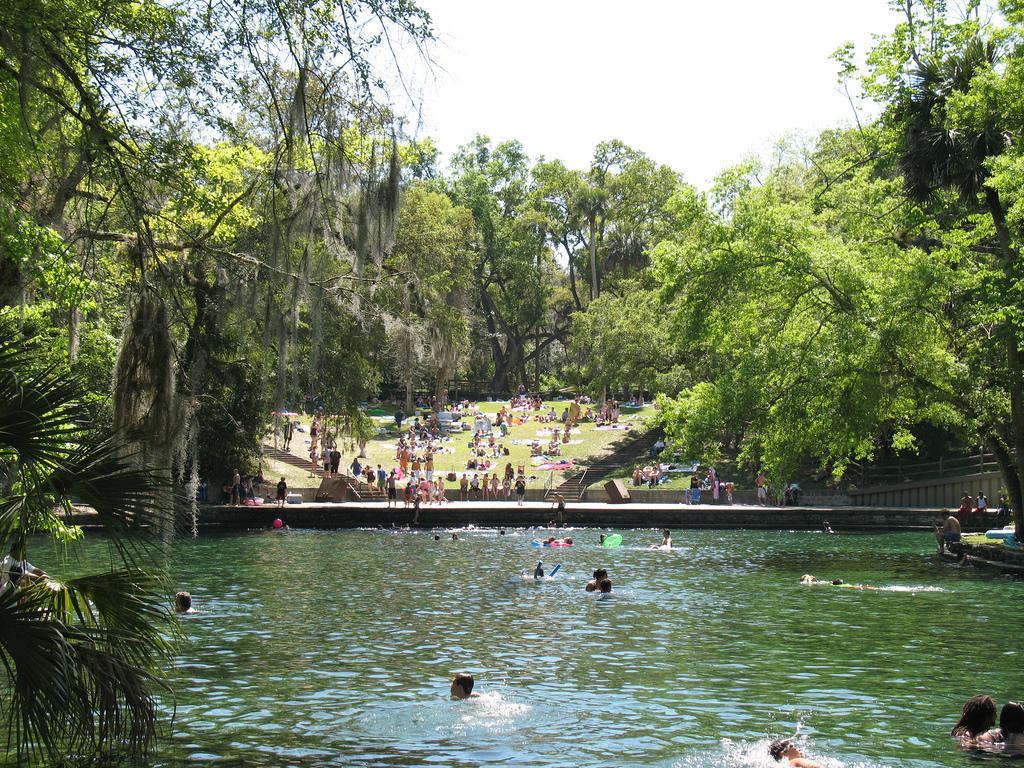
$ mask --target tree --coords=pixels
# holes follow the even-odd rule
[[[18,562],[29,559],[29,536],[43,534],[66,545],[81,534],[62,520],[73,502],[91,506],[110,539],[110,570],[62,580],[56,573],[42,579],[24,577],[14,582],[0,575],[0,649],[6,689],[1,710],[8,720],[8,751],[16,751],[20,759],[38,757],[56,762],[70,755],[104,756],[123,751],[139,756],[155,743],[158,696],[162,686],[158,674],[169,661],[166,637],[172,621],[159,570],[140,568],[148,528],[161,521],[157,498],[161,488],[151,471],[134,467],[122,458],[122,443],[115,435],[92,432],[80,380],[57,365],[36,366],[31,340],[23,339],[10,313],[0,313],[0,546]]]
[[[469,327],[466,313],[475,257],[476,235],[472,215],[468,209],[454,205],[448,197],[421,184],[412,184],[405,192],[399,217],[395,251],[385,266],[397,276],[394,283],[400,295],[394,296],[395,331],[393,335],[400,372],[406,384],[406,409],[411,412],[412,386],[419,360],[427,360],[427,374],[435,392],[436,402],[440,408],[444,387],[469,345]],[[427,348],[414,354],[412,346],[424,344]]]
[[[850,132],[834,142],[828,135],[812,155],[798,161],[792,154],[768,173],[752,163],[720,175],[708,197],[681,186],[669,205],[674,233],[655,248],[654,269],[677,339],[696,381],[676,398],[663,401],[662,419],[684,453],[712,461],[728,451],[753,470],[763,466],[777,481],[786,480],[810,458],[828,472],[841,478],[850,460],[871,458],[883,424],[898,447],[912,445],[911,427],[922,418],[950,417],[905,371],[910,366],[938,365],[945,358],[934,332],[935,318],[919,310],[935,301],[934,273],[922,252],[901,250],[893,235],[902,222],[898,181],[875,176],[876,167],[832,179],[869,151],[874,137]],[[864,216],[864,210],[890,210],[889,216]]]
[[[480,248],[474,266],[477,305],[483,318],[483,327],[476,332],[479,343],[491,349],[491,387],[499,391],[507,391],[527,381],[526,364],[538,357],[547,346],[566,337],[565,325],[549,315],[547,297],[558,275],[548,244],[544,210],[537,210],[527,156],[519,142],[506,142],[491,149],[489,138],[478,136],[471,144],[460,148],[453,159],[453,173],[449,193],[455,202],[471,211],[479,234]],[[534,350],[528,350],[532,338]]]
[[[1024,532],[1024,325],[1021,321],[1024,295],[1020,278],[1020,220],[1010,217],[1003,196],[1014,202],[1021,188],[1004,170],[1019,166],[1020,151],[1011,139],[1024,131],[1024,116],[1019,109],[1024,31],[1020,12],[1013,3],[1005,3],[1009,23],[1001,29],[981,24],[979,4],[969,5],[964,19],[950,20],[944,4],[931,0],[911,0],[904,7],[904,22],[872,52],[865,81],[867,91],[886,106],[882,121],[895,135],[897,160],[907,194],[931,220],[920,227],[922,237],[931,230],[937,233],[922,246],[939,262],[966,274],[953,282],[944,313],[948,349],[971,375],[939,381],[923,377],[941,397],[963,411],[975,432],[996,456],[1014,508],[1018,532]]]

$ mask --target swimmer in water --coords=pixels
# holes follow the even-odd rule
[[[441,539],[441,538],[439,534],[435,534],[434,536],[434,540],[436,541],[440,541]]]
[[[804,756],[796,745],[792,739],[781,739],[773,742],[769,745],[769,753],[771,757],[777,761],[786,761],[782,764],[796,768],[822,768],[821,764]]]
[[[845,583],[841,579],[825,580],[818,580],[815,576],[808,574],[804,574],[799,582],[803,585],[828,585],[841,586]]]
[[[963,706],[960,719],[951,731],[950,736],[959,739],[963,746],[974,746],[977,739],[988,731],[996,723],[996,703],[990,695],[975,695],[968,699]]]
[[[468,673],[457,673],[452,680],[450,692],[452,700],[461,700],[479,697],[481,694],[473,692],[474,684],[474,679],[472,675]]]
[[[587,592],[599,591],[600,587],[600,582],[608,579],[608,574],[607,570],[603,568],[599,568],[593,572],[593,579],[587,583],[585,588]]]
[[[672,549],[671,533],[669,529],[663,529],[663,540],[660,545],[651,545],[650,548],[655,549]]]
[[[1016,702],[1008,702],[1001,708],[998,728],[979,735],[976,740],[980,744],[1000,744],[1006,747],[1017,749],[1024,747],[1024,706]]]
[[[602,532],[599,536],[599,545],[603,546],[605,542],[606,538],[606,535]]]
[[[452,536],[452,540],[454,541],[458,541],[459,540],[459,536],[457,532],[453,532]]]
[[[175,596],[175,612],[182,614],[192,614],[196,612],[192,605],[192,598],[190,593],[186,591],[178,591]]]
[[[612,583],[609,579],[605,578],[598,583],[599,592],[603,594],[607,594],[612,592]]]

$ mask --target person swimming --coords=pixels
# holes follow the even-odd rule
[[[588,582],[585,588],[587,592],[599,591],[601,581],[609,579],[607,570],[603,568],[599,568],[593,572],[593,576],[592,580]]]
[[[608,578],[604,578],[599,582],[598,586],[599,592],[603,594],[607,594],[612,592],[612,582]]]
[[[671,531],[668,529],[663,529],[663,540],[660,545],[651,545],[650,548],[653,549],[672,549]]]
[[[772,758],[777,761],[781,761],[786,760],[784,764],[793,768],[822,768],[821,764],[815,761],[805,757],[792,739],[781,739],[772,742],[769,746],[769,753]]]
[[[960,719],[950,732],[950,736],[959,739],[962,744],[973,745],[978,737],[987,732],[996,722],[996,707],[994,699],[988,695],[975,695],[968,699],[963,706]]]
[[[839,579],[827,580],[821,580],[810,574],[804,574],[801,578],[800,583],[803,585],[826,585],[843,586],[844,584],[843,580]]]
[[[452,680],[450,691],[451,699],[456,700],[462,700],[479,697],[481,695],[473,691],[474,685],[474,679],[472,675],[468,673],[457,673]]]
[[[182,614],[191,614],[196,612],[192,605],[192,597],[190,593],[186,591],[178,591],[175,596],[175,612]]]
[[[1016,702],[1007,702],[1000,711],[999,728],[987,732],[977,737],[977,743],[982,744],[998,744],[1017,749],[1024,748],[1024,706]]]

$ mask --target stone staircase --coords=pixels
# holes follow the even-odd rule
[[[647,459],[651,448],[657,440],[664,437],[664,431],[658,426],[634,437],[630,436],[622,441],[612,452],[580,471],[569,475],[562,484],[552,489],[547,495],[558,493],[567,501],[580,501],[588,486],[598,483],[625,467]]]
[[[344,472],[339,472],[338,476],[347,482],[356,500],[380,500],[386,498],[386,494],[375,486],[367,483],[362,479],[357,479]],[[308,472],[310,467],[310,462],[289,452],[264,444],[261,449],[264,457],[301,469]],[[320,478],[324,477],[321,469],[316,475]]]

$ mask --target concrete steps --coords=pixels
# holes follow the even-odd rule
[[[659,427],[655,427],[635,437],[628,439],[610,453],[581,471],[569,476],[562,484],[552,490],[552,493],[558,493],[568,501],[579,501],[588,487],[602,481],[611,475],[618,472],[624,467],[648,458],[650,450],[656,441],[664,436],[664,431]]]
[[[361,479],[356,479],[347,473],[339,472],[338,477],[346,481],[352,489],[357,499],[369,501],[386,499],[385,492]],[[309,462],[287,451],[265,444],[261,448],[264,457],[307,471],[311,468]],[[325,474],[319,469],[315,476],[322,478]]]

